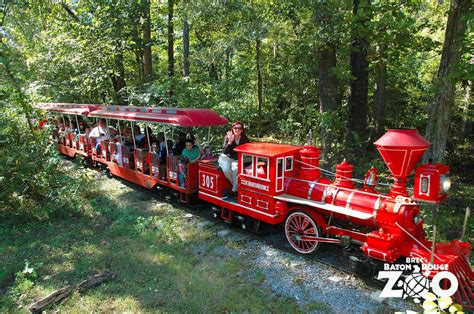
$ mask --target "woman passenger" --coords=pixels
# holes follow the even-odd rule
[[[238,161],[237,163],[238,154],[233,150],[238,146],[250,142],[245,132],[244,126],[242,122],[237,121],[232,124],[231,130],[227,132],[224,141],[223,153],[219,156],[218,163],[227,179],[231,182],[232,186],[232,194],[235,194],[237,192],[238,184],[237,175],[238,177]]]

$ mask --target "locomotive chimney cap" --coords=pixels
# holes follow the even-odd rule
[[[374,143],[379,152],[382,156],[393,176],[397,178],[406,178],[411,172],[423,154],[429,147],[430,143],[424,138],[418,134],[417,130],[411,129],[390,129],[380,138]]]
[[[321,148],[311,145],[304,145],[303,148],[300,149],[300,153],[307,154],[317,154],[319,156],[321,154],[322,150]]]
[[[346,161],[346,159],[344,159],[341,163],[336,165],[336,169],[340,171],[352,171],[354,167],[354,166]]]
[[[395,179],[395,183],[391,190],[391,195],[406,195],[406,179],[410,174],[421,157],[429,147],[430,143],[413,129],[389,129],[382,137],[377,140],[374,144],[387,165],[392,175]]]
[[[386,148],[428,148],[430,144],[426,139],[419,135],[416,129],[389,129],[386,133],[375,142],[374,143],[377,148],[381,147]]]

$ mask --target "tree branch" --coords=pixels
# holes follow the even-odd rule
[[[66,3],[62,2],[61,1],[61,6],[68,14],[72,18],[78,23],[82,23],[76,14]]]
[[[0,22],[0,27],[2,27],[4,23],[7,13],[7,3],[3,3],[2,6],[1,12],[2,14],[2,18]]]

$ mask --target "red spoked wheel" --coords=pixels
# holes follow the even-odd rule
[[[285,224],[285,231],[287,239],[291,246],[297,251],[304,254],[308,254],[312,253],[318,249],[320,242],[315,239],[320,237],[320,229],[314,221],[309,214],[301,211],[297,211],[290,214],[287,218]]]

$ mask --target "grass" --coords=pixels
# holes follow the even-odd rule
[[[103,186],[101,194],[87,201],[91,213],[63,219],[14,225],[4,221],[0,223],[0,310],[8,312],[27,312],[28,305],[52,292],[69,284],[77,284],[89,276],[104,270],[110,270],[116,274],[116,278],[82,294],[75,293],[61,303],[54,305],[49,309],[70,312],[109,311],[210,312],[260,312],[264,311],[295,312],[327,308],[323,305],[311,303],[308,307],[300,307],[295,300],[281,297],[261,288],[262,276],[238,256],[217,253],[224,247],[232,251],[231,243],[227,244],[221,239],[215,237],[215,227],[199,229],[194,222],[183,219],[184,212],[150,199],[146,195],[116,183],[114,187]]]

